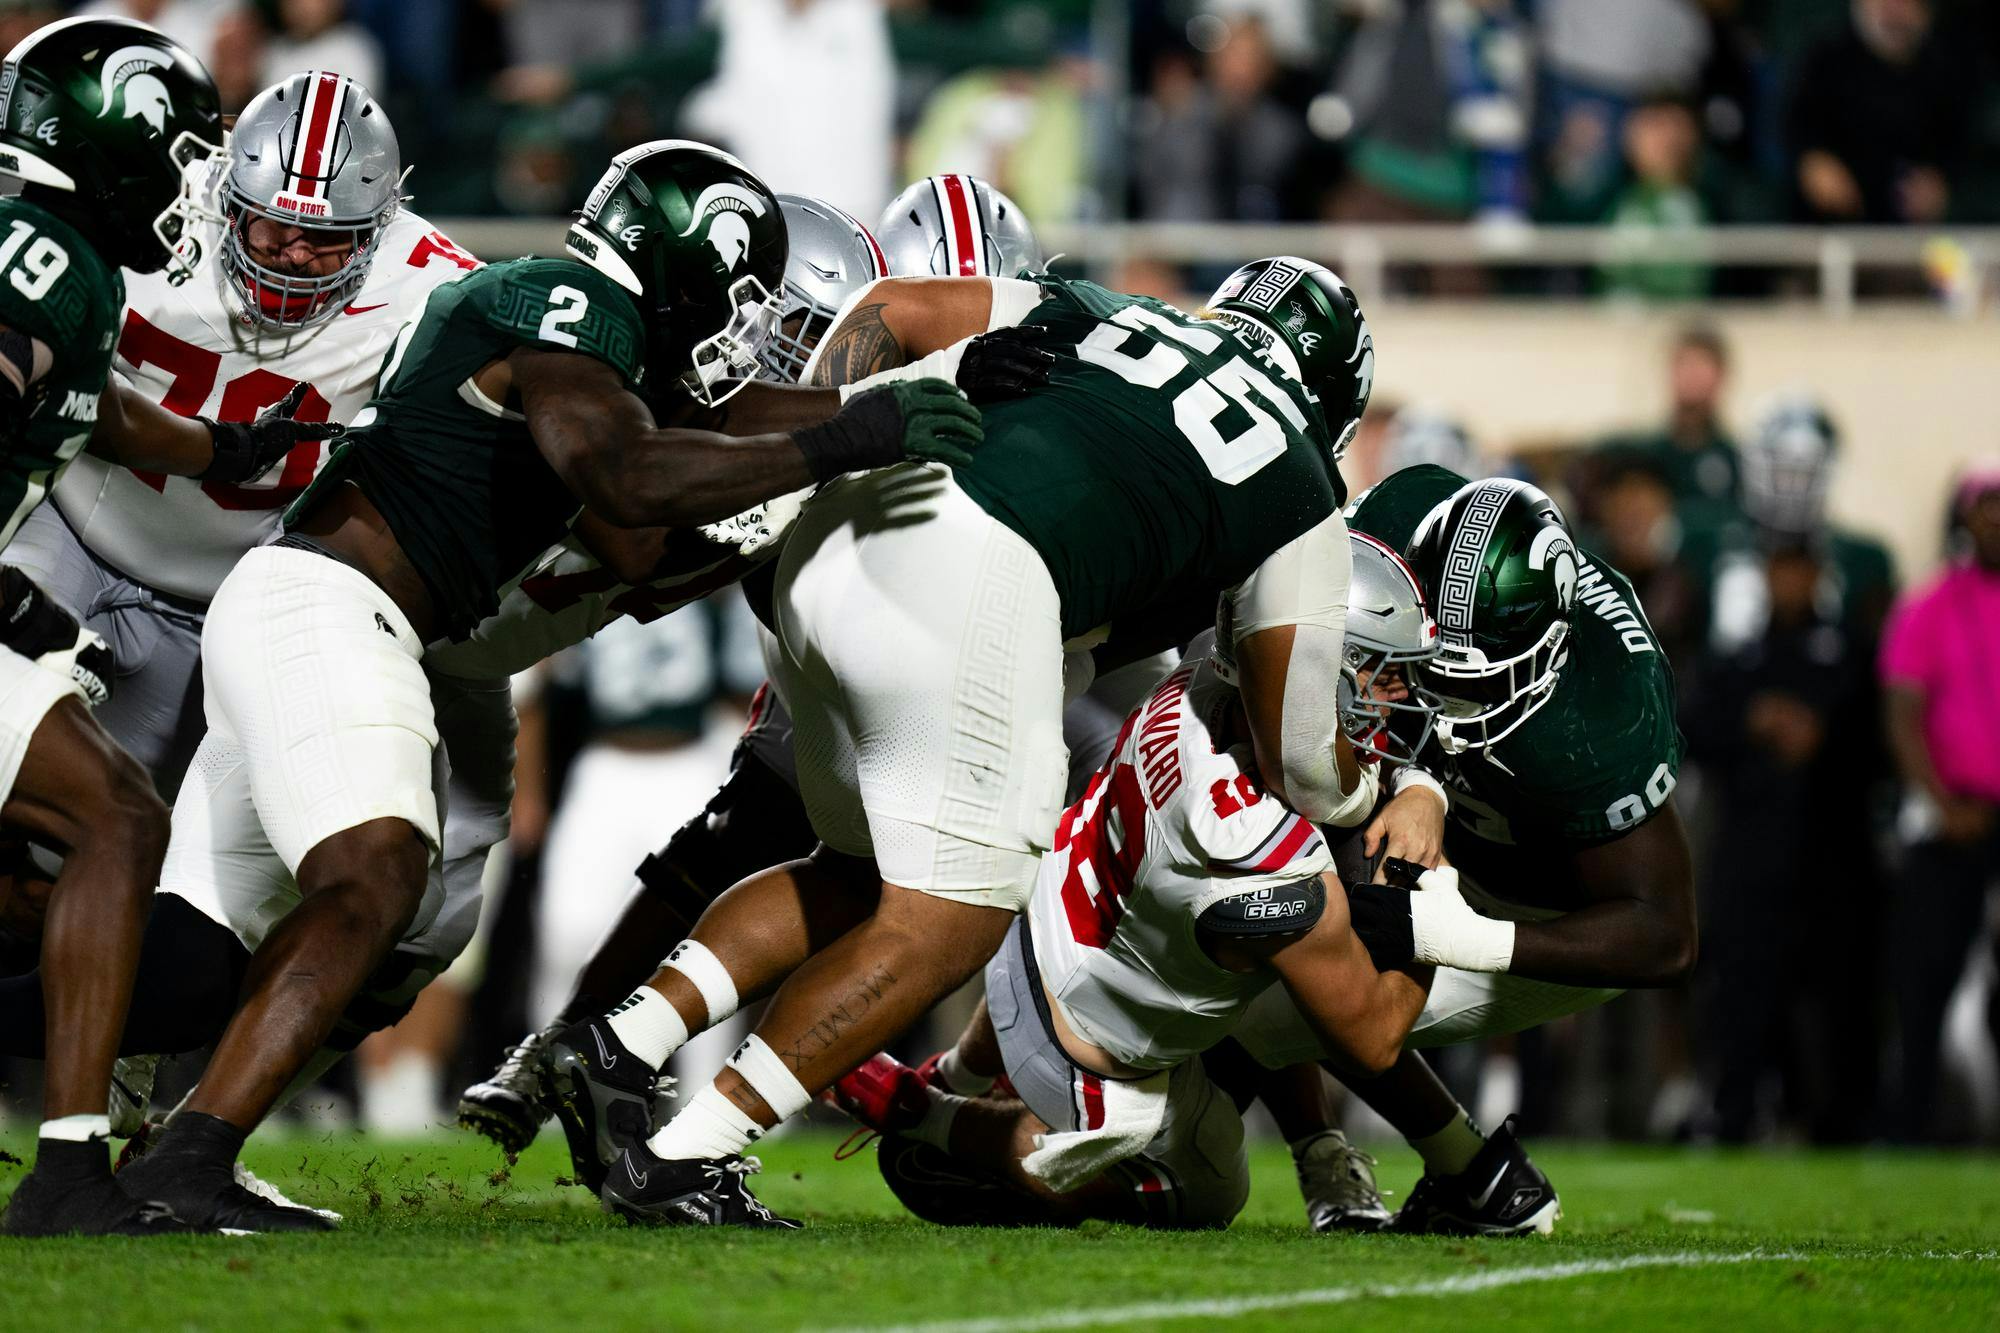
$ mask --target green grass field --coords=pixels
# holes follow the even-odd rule
[[[1777,1328],[2000,1328],[2000,1157],[1885,1153],[1757,1153],[1549,1147],[1536,1153],[1560,1189],[1567,1214],[1554,1239],[1500,1242],[1310,1235],[1282,1148],[1259,1151],[1251,1206],[1228,1233],[1165,1236],[1105,1225],[1074,1231],[939,1230],[904,1216],[878,1180],[870,1155],[835,1163],[832,1138],[814,1132],[766,1144],[759,1193],[779,1211],[809,1219],[804,1233],[638,1231],[606,1219],[585,1192],[553,1183],[567,1161],[551,1132],[509,1173],[485,1144],[460,1135],[413,1142],[299,1136],[252,1143],[250,1164],[297,1197],[345,1212],[345,1228],[330,1236],[0,1243],[0,1329],[496,1329],[521,1327],[758,1329],[923,1326],[959,1328],[1322,1327],[1335,1320],[1417,1318],[1432,1324],[1634,1329],[1696,1327],[1730,1333]],[[1415,1158],[1399,1150],[1381,1163],[1385,1186],[1407,1188]],[[22,1167],[0,1164],[0,1192],[9,1192]]]

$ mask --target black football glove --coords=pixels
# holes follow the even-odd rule
[[[956,381],[972,403],[983,404],[1022,396],[1047,383],[1057,358],[1047,348],[1055,335],[1040,325],[1006,327],[974,337],[962,355]]]
[[[0,644],[77,684],[93,708],[110,698],[113,675],[113,659],[107,644],[98,634],[86,629],[23,571],[13,566],[0,566]]]
[[[311,386],[302,383],[251,422],[221,422],[206,417],[196,418],[210,430],[216,450],[208,468],[197,475],[198,479],[239,484],[257,479],[299,444],[325,440],[340,435],[345,428],[335,423],[301,422],[292,418]]]
[[[1347,885],[1350,916],[1353,929],[1369,954],[1379,973],[1409,966],[1416,959],[1410,890],[1389,885],[1364,883]]]
[[[888,384],[853,396],[837,414],[818,425],[794,431],[792,437],[817,482],[823,483],[845,473],[887,466],[907,459],[938,461],[959,467],[971,463],[971,452],[984,439],[979,412],[956,386],[942,379],[927,378]]]

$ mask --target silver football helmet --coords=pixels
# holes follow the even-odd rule
[[[1360,757],[1407,765],[1422,751],[1432,732],[1442,699],[1419,683],[1411,666],[1436,658],[1440,648],[1439,632],[1414,573],[1394,550],[1370,535],[1349,531],[1352,568],[1345,639],[1337,698],[1341,726]],[[1397,700],[1373,696],[1370,686],[1402,686],[1408,693]]]
[[[221,204],[228,223],[221,260],[249,317],[263,325],[296,329],[332,318],[366,279],[381,232],[400,207],[403,171],[397,138],[385,112],[358,82],[332,71],[315,70],[292,76],[255,96],[237,119],[231,135],[228,164],[221,185]],[[260,264],[249,251],[246,231],[258,218],[305,230],[320,246],[351,247],[340,266],[323,277],[284,273]]]
[[[813,351],[846,301],[870,282],[891,274],[882,248],[865,226],[837,207],[820,199],[781,193],[777,197],[787,230],[789,250],[784,276],[779,327],[759,352],[760,378],[787,383],[798,383]]]
[[[1740,451],[1741,501],[1745,513],[1766,533],[1781,538],[1801,539],[1816,535],[1824,524],[1827,495],[1839,442],[1838,431],[1822,404],[1808,393],[1790,392],[1771,400],[1760,415],[1755,429]]]
[[[1039,271],[1044,257],[1027,218],[1013,201],[984,180],[965,174],[932,175],[911,185],[889,204],[875,230],[892,270],[897,276],[951,276],[1016,277],[1022,270]]]

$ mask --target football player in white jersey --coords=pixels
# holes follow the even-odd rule
[[[244,109],[209,185],[209,218],[192,243],[200,262],[186,282],[130,272],[114,368],[128,388],[178,414],[247,421],[283,399],[301,421],[346,421],[371,397],[387,347],[433,292],[479,263],[402,203],[403,165],[392,125],[364,88],[338,73],[312,70],[267,88]],[[56,484],[53,499],[25,522],[8,555],[110,646],[116,689],[97,717],[172,800],[204,729],[198,646],[207,602],[238,556],[274,535],[282,509],[316,476],[331,444],[305,442],[263,475],[238,485],[129,471],[84,455]],[[453,906],[395,958],[335,1037],[342,1050],[404,1012],[419,987],[461,951],[477,924],[477,886],[488,849],[503,836],[511,779],[513,724],[504,678],[439,682],[437,707],[450,758],[453,823],[443,868]],[[148,1057],[205,1046],[226,1022],[240,979],[244,936],[209,896],[161,894],[148,928],[135,1007],[120,1053]],[[114,1123],[122,1134],[138,1128],[157,1061],[122,1061],[113,1096]],[[39,1030],[39,977],[0,981],[0,1009],[18,1030]]]
[[[1341,830],[1315,827],[1263,787],[1228,663],[1205,637],[1127,720],[1112,756],[1062,818],[1024,916],[985,970],[987,1008],[954,1049],[965,1067],[1004,1072],[1015,1095],[973,1100],[943,1090],[882,1054],[837,1083],[831,1099],[885,1137],[877,1160],[890,1188],[918,1215],[944,1224],[1031,1224],[1103,1218],[1159,1227],[1226,1226],[1247,1199],[1248,1177],[1237,1105],[1205,1073],[1201,1055],[1226,1039],[1256,997],[1277,982],[1352,1070],[1386,1070],[1423,1003],[1421,986],[1405,972],[1378,973],[1351,927],[1329,840]],[[1432,780],[1407,763],[1417,746],[1388,735],[1385,719],[1406,714],[1426,728],[1436,701],[1408,686],[1409,665],[1437,652],[1437,634],[1415,579],[1395,554],[1368,536],[1349,534],[1354,567],[1339,691],[1343,736],[1359,755],[1391,761],[1384,788]]]
[[[196,238],[202,261],[191,278],[176,285],[164,274],[130,274],[114,372],[141,394],[179,414],[246,422],[305,385],[295,416],[304,421],[349,421],[372,394],[384,355],[400,327],[418,313],[431,291],[477,266],[477,261],[402,203],[403,168],[393,127],[364,88],[337,72],[315,71],[292,76],[255,97],[236,122],[209,201],[215,215]],[[98,719],[152,774],[170,803],[205,727],[199,681],[199,638],[207,603],[237,558],[274,535],[281,512],[315,476],[331,445],[309,442],[257,480],[236,485],[130,472],[85,455],[62,476],[52,498],[21,527],[8,556],[111,645],[117,685]]]

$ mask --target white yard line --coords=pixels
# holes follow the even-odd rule
[[[1754,1250],[1734,1253],[1675,1252],[1496,1269],[1467,1275],[1400,1284],[1359,1284],[1250,1296],[1142,1302],[1123,1305],[1029,1313],[1008,1317],[919,1323],[888,1327],[874,1326],[866,1333],[1015,1333],[1194,1318],[1233,1318],[1258,1312],[1354,1302],[1359,1300],[1458,1295],[1530,1283],[1550,1282],[1651,1268],[1684,1268],[1803,1260],[1803,1254]],[[857,1330],[839,1330],[835,1333],[861,1333]]]

